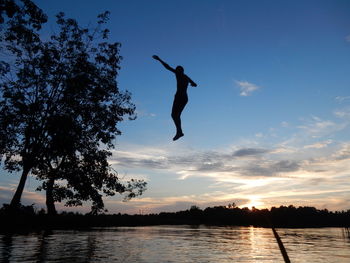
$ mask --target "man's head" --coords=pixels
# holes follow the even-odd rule
[[[175,70],[176,70],[177,73],[179,73],[183,74],[184,72],[184,68],[183,67],[179,65],[180,66],[177,66]]]

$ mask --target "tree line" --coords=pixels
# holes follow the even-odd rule
[[[95,28],[81,27],[76,20],[67,17],[61,12],[56,17],[57,32],[41,37],[42,26],[48,21],[47,15],[30,0],[0,0],[0,51],[1,55],[0,66],[0,160],[3,168],[9,172],[21,173],[19,184],[10,204],[7,208],[12,212],[21,208],[21,198],[28,175],[35,176],[41,183],[37,190],[46,192],[47,213],[56,214],[55,203],[64,201],[67,206],[81,205],[85,201],[92,201],[91,212],[95,214],[104,210],[103,195],[112,196],[118,193],[124,194],[125,201],[142,194],[146,187],[146,182],[139,180],[121,181],[108,162],[116,137],[122,133],[116,125],[126,118],[132,120],[136,118],[135,106],[132,102],[130,92],[119,90],[117,78],[120,67],[120,42],[109,42],[109,30],[105,27],[109,17],[109,11],[98,15]]]
[[[302,206],[298,207],[291,205],[287,206],[273,207],[269,209],[245,208],[240,208],[233,206],[222,206],[208,207],[203,210],[193,205],[190,209],[176,212],[167,212],[148,214],[102,214],[96,215],[75,213],[71,212],[63,212],[53,217],[40,210],[35,212],[32,206],[26,207],[26,211],[21,215],[28,220],[17,220],[9,216],[0,209],[0,218],[4,221],[8,221],[7,227],[1,230],[9,230],[8,226],[13,226],[13,229],[38,229],[49,228],[53,229],[62,228],[77,229],[95,227],[128,226],[167,225],[198,225],[202,224],[220,226],[242,226],[300,228],[303,227],[346,227],[350,228],[350,210],[344,211],[330,211],[326,209],[320,210],[313,207]]]

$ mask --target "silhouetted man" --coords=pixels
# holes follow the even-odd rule
[[[168,64],[161,60],[158,56],[154,55],[153,58],[158,61],[161,62],[164,67],[175,74],[177,82],[177,90],[174,99],[171,115],[176,127],[176,134],[173,139],[175,141],[181,137],[184,136],[181,126],[181,121],[180,117],[183,110],[188,101],[187,89],[190,82],[191,86],[196,87],[197,85],[196,83],[191,80],[188,76],[184,74],[184,68],[181,66],[177,66],[176,69],[171,68]]]

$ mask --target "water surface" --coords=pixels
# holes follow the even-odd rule
[[[284,262],[271,229],[265,228],[243,227],[224,227],[190,226],[158,226],[134,227],[94,228],[88,231],[58,230],[24,234],[0,234],[0,262],[148,262],[219,262],[223,263],[242,262]],[[350,239],[345,238],[341,228],[319,228],[315,229],[277,229],[282,239],[292,262],[305,262],[322,263],[329,262],[346,263],[350,262]]]

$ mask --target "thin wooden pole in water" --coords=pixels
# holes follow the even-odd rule
[[[281,252],[284,259],[285,263],[289,263],[291,262],[289,258],[286,250],[281,239],[278,234],[274,227],[271,227],[274,234],[276,240],[279,246],[279,248]]]

